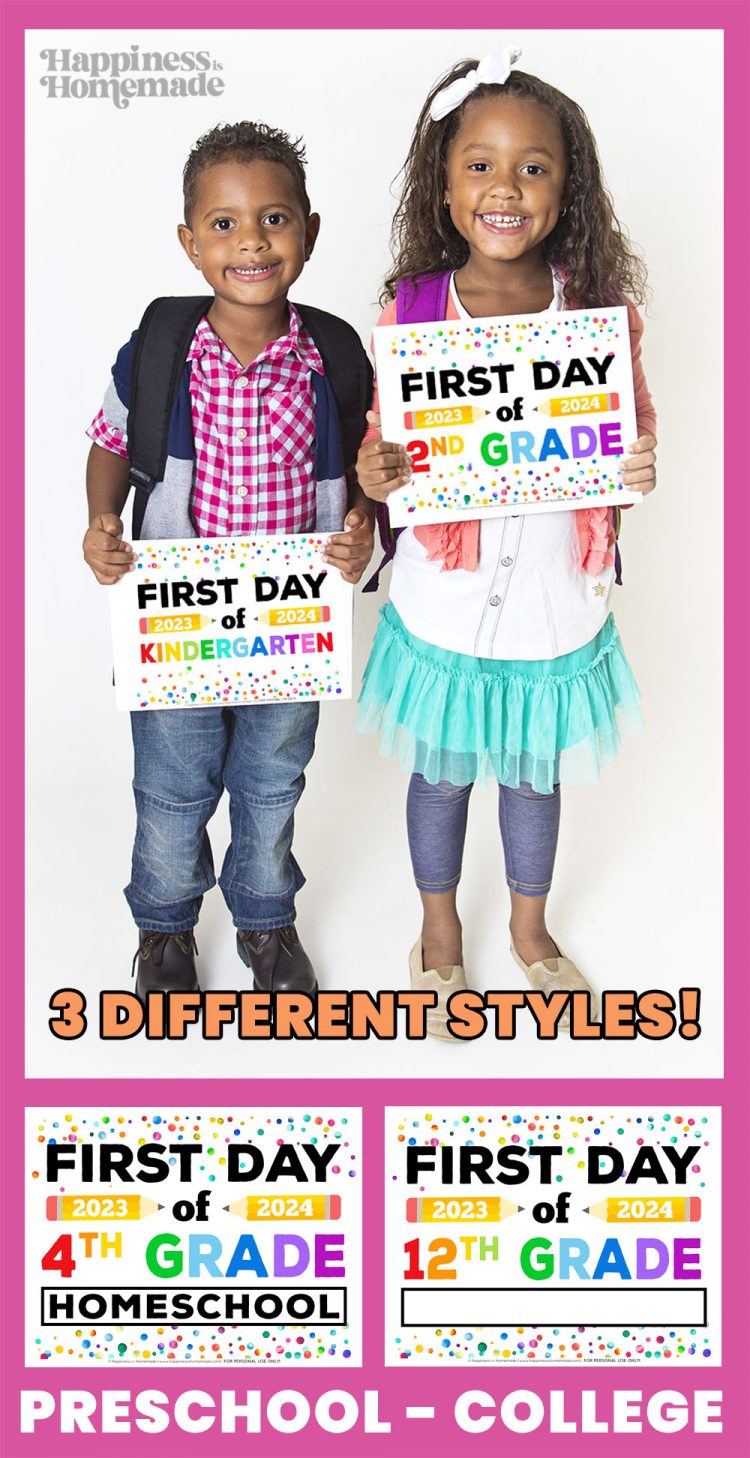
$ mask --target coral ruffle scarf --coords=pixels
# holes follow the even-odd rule
[[[414,535],[426,549],[428,561],[442,560],[444,571],[460,569],[472,572],[476,570],[479,558],[479,538],[481,522],[477,519],[463,522],[432,524],[414,528]],[[605,507],[578,509],[574,513],[581,570],[597,577],[604,567],[612,564],[615,536],[611,511]]]

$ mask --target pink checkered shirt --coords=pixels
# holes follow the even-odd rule
[[[198,324],[187,358],[191,363],[190,384],[195,452],[192,513],[199,536],[283,534],[308,531],[314,527],[316,510],[315,452],[315,409],[311,370],[323,374],[322,359],[293,306],[289,305],[290,325],[288,334],[269,343],[251,364],[243,368],[204,317]],[[122,431],[108,424],[101,410],[87,432],[96,444],[127,457],[127,441]]]

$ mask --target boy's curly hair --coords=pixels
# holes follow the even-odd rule
[[[244,121],[217,126],[199,138],[192,149],[183,170],[184,220],[189,227],[200,174],[208,168],[232,160],[247,163],[257,160],[274,162],[286,168],[294,181],[306,220],[310,213],[310,204],[306,188],[305,168],[306,164],[305,148],[301,138],[294,141],[284,132],[261,123]]]
[[[581,306],[620,303],[625,295],[642,304],[646,294],[646,270],[642,259],[636,254],[615,215],[602,175],[595,141],[584,111],[563,93],[532,75],[514,69],[504,84],[481,83],[459,107],[437,122],[429,117],[430,106],[438,91],[479,65],[475,59],[459,62],[435,84],[420,114],[403,171],[405,185],[393,223],[391,243],[394,265],[383,286],[381,304],[394,298],[400,280],[463,266],[469,257],[468,244],[457,231],[443,202],[447,154],[457,133],[466,107],[487,97],[511,95],[531,100],[548,108],[559,121],[566,153],[567,175],[564,198],[567,209],[543,244],[545,258],[564,274],[566,298]]]

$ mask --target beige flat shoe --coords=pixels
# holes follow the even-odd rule
[[[598,1010],[597,996],[574,963],[558,949],[558,957],[535,961],[529,965],[521,958],[511,938],[510,949],[513,957],[519,967],[523,970],[532,989],[548,995],[553,992],[564,991],[573,992],[580,991],[589,992],[591,1001],[591,1015],[594,1020],[597,1016]],[[567,1007],[557,1025],[559,1030],[569,1031],[570,1023],[570,1014]]]
[[[445,1041],[460,1042],[447,1028],[447,1000],[454,992],[467,989],[466,975],[463,966],[447,966],[426,970],[423,967],[421,936],[409,954],[409,968],[412,991],[437,992],[437,1005],[426,1013],[426,1031],[431,1036]]]

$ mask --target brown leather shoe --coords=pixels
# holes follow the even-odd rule
[[[197,948],[192,930],[169,934],[142,930],[139,935],[139,947],[133,962],[133,972],[137,971],[135,989],[136,995],[143,1001],[149,991],[200,991],[194,959],[197,954]]]
[[[279,929],[256,931],[238,929],[237,934],[237,949],[242,962],[254,972],[254,990],[276,992],[301,992],[313,994],[318,990],[315,972],[292,924]]]

